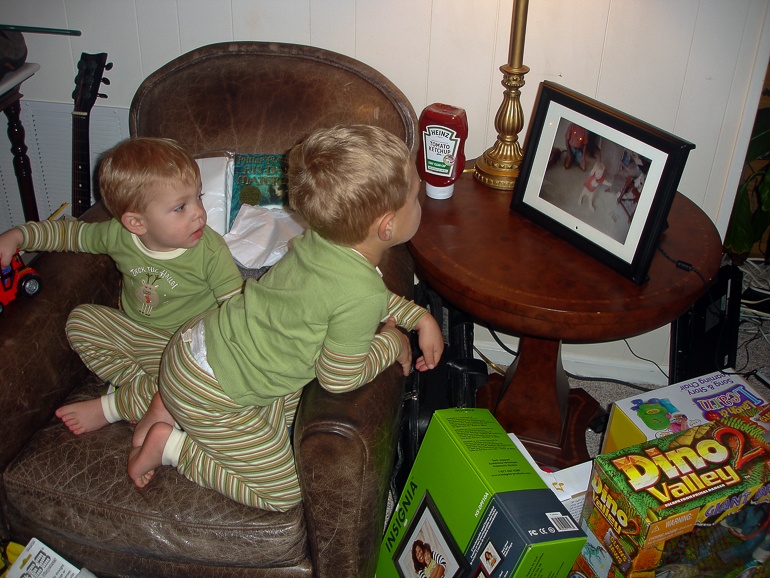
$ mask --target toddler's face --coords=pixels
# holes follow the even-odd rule
[[[191,248],[196,246],[202,237],[207,220],[207,215],[202,202],[201,185],[199,181],[195,183],[160,183],[153,186],[158,188],[150,193],[154,196],[141,216],[147,233],[140,236],[145,246],[150,250],[163,252],[181,248]]]

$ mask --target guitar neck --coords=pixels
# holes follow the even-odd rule
[[[73,115],[73,136],[72,175],[72,194],[73,200],[72,215],[78,219],[91,205],[91,180],[89,134],[89,113],[75,111]]]

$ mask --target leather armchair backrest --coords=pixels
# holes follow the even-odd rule
[[[412,107],[400,90],[376,70],[354,59],[322,49],[300,45],[257,42],[233,42],[207,45],[176,58],[146,78],[135,94],[130,109],[130,133],[137,136],[161,136],[176,139],[193,154],[215,151],[227,151],[235,153],[283,154],[315,129],[340,124],[367,124],[380,126],[403,138],[412,152],[416,151],[416,116]]]

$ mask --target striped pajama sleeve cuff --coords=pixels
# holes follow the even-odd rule
[[[30,251],[80,251],[80,244],[79,233],[82,222],[63,220],[31,222],[16,227],[22,232],[23,242],[20,248]]]
[[[386,330],[374,336],[369,353],[356,355],[344,355],[331,352],[325,345],[322,349],[321,354],[316,364],[316,371],[319,382],[325,389],[337,393],[352,390],[369,382],[393,363],[401,352],[401,340],[392,330]]]
[[[417,323],[428,311],[424,308],[417,305],[412,301],[408,300],[401,296],[391,293],[389,298],[388,309],[389,316],[394,317],[397,325],[404,328],[408,331],[412,331]]]

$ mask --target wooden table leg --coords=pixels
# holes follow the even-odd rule
[[[14,171],[20,191],[23,212],[25,221],[38,221],[39,217],[34,190],[30,160],[26,153],[28,149],[25,143],[25,132],[20,119],[20,105],[17,101],[4,108],[4,112],[8,120],[8,128],[7,133],[12,146],[13,161]]]
[[[599,406],[598,402],[582,389],[570,389],[567,378],[561,363],[560,342],[522,336],[519,347],[519,353],[511,382],[501,396],[502,378],[496,376],[490,379],[489,387],[480,389],[477,393],[477,406],[490,409],[506,431],[514,433],[519,437],[538,464],[564,468],[590,459],[585,442],[585,433]]]

